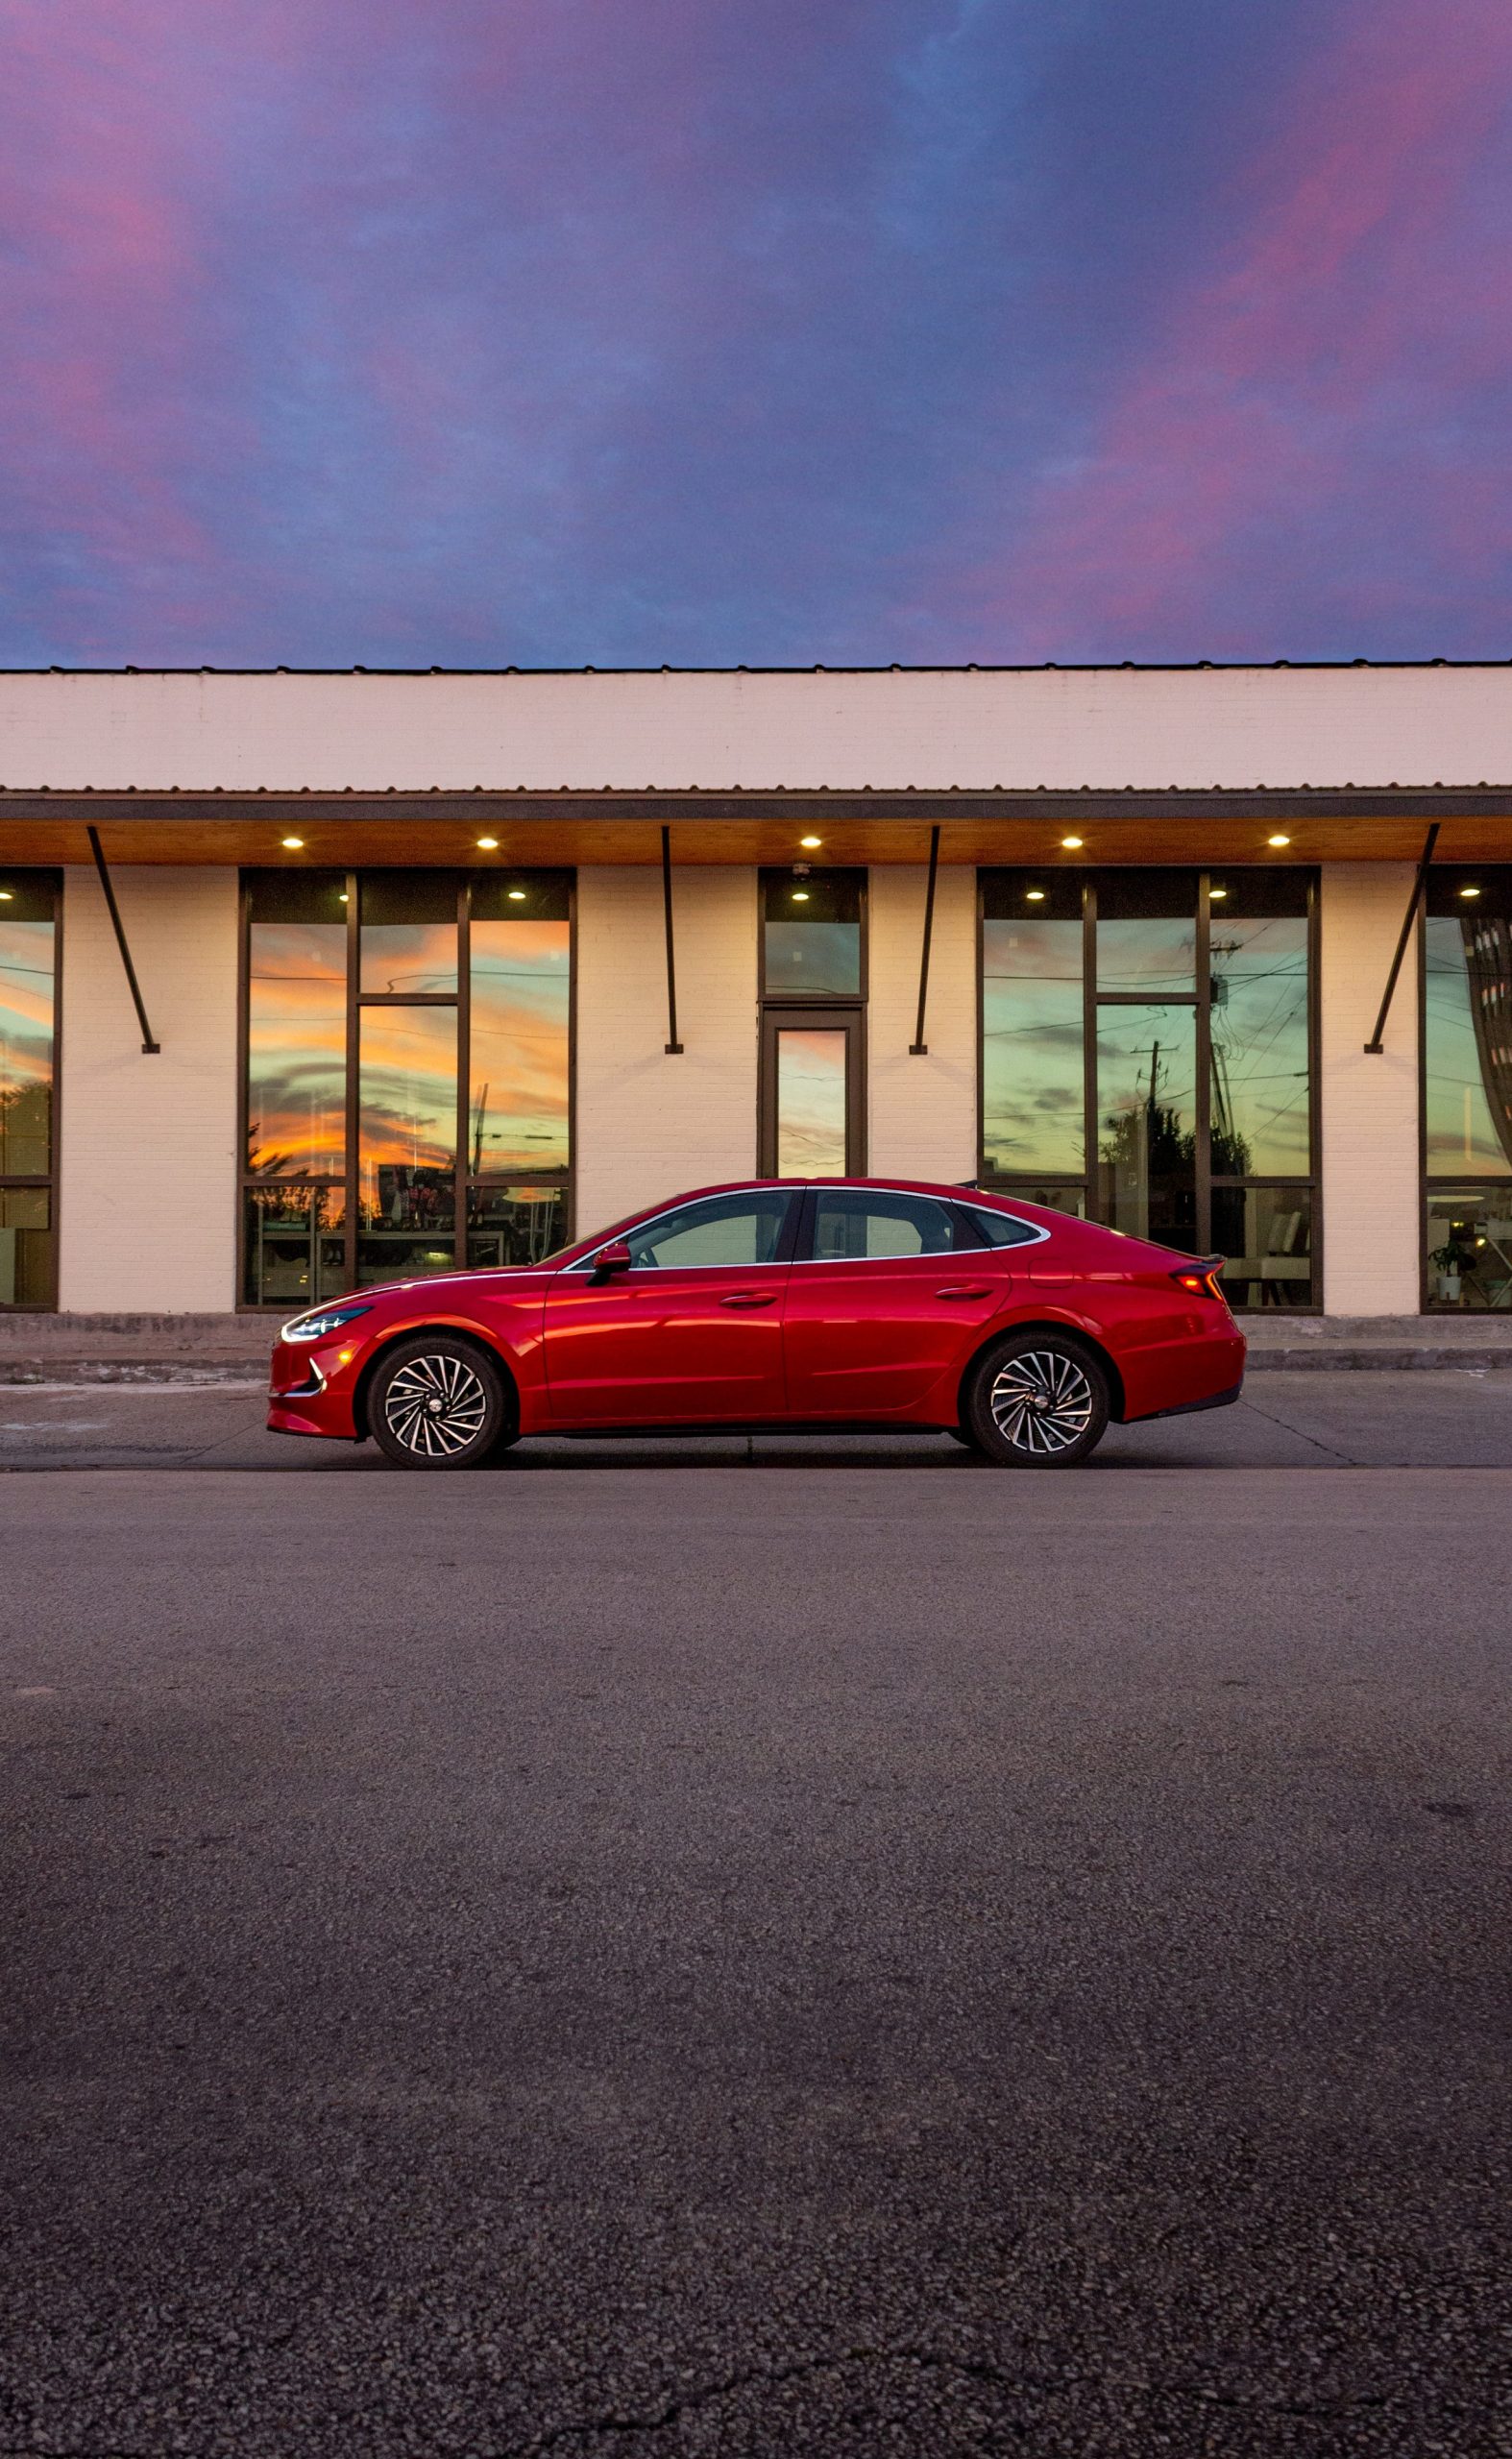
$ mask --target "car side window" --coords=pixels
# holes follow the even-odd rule
[[[1036,1241],[1041,1234],[1036,1228],[1010,1214],[960,1205],[956,1207],[963,1231],[963,1246],[979,1249],[1008,1247]]]
[[[791,1190],[765,1189],[703,1199],[676,1208],[625,1233],[624,1242],[630,1250],[632,1271],[675,1267],[750,1267],[777,1262],[782,1235],[793,1199]]]
[[[933,1198],[866,1189],[821,1188],[816,1191],[813,1247],[814,1260],[886,1259],[950,1252],[955,1242],[951,1207]]]

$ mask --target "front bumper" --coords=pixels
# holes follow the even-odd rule
[[[328,1342],[315,1344],[276,1342],[271,1355],[268,1430],[333,1439],[360,1440],[353,1404],[361,1366],[360,1354],[352,1343],[343,1343],[338,1333]]]

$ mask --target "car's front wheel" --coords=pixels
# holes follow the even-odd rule
[[[978,1446],[988,1457],[1002,1466],[1065,1469],[1085,1460],[1101,1439],[1110,1416],[1109,1379],[1092,1352],[1071,1337],[1053,1332],[1026,1331],[998,1342],[979,1362],[971,1377],[963,1417]]]
[[[508,1396],[502,1375],[480,1349],[451,1334],[421,1334],[399,1341],[378,1365],[368,1398],[369,1426],[376,1442],[387,1457],[403,1467],[429,1470],[463,1469],[480,1465],[510,1437]]]

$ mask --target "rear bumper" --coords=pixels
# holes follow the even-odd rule
[[[1117,1356],[1125,1389],[1125,1423],[1229,1404],[1238,1397],[1243,1385],[1247,1343],[1231,1317],[1211,1329]]]
[[[1149,1413],[1146,1420],[1202,1412],[1225,1407],[1236,1403],[1242,1396],[1243,1376],[1230,1388],[1201,1399],[1185,1400]]]

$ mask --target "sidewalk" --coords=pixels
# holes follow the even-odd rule
[[[1269,1370],[1408,1370],[1512,1368],[1512,1313],[1380,1317],[1318,1317],[1277,1312],[1241,1317],[1249,1344],[1248,1373]]]
[[[227,1313],[168,1315],[0,1315],[0,1385],[100,1384],[263,1385],[277,1323],[270,1318]],[[1242,1318],[1250,1346],[1247,1371],[1369,1371],[1512,1368],[1512,1315],[1331,1318],[1277,1313]]]
[[[265,1389],[269,1355],[279,1326],[267,1318],[216,1313],[162,1315],[91,1314],[22,1314],[0,1316],[0,1387],[43,1384],[255,1384]]]

